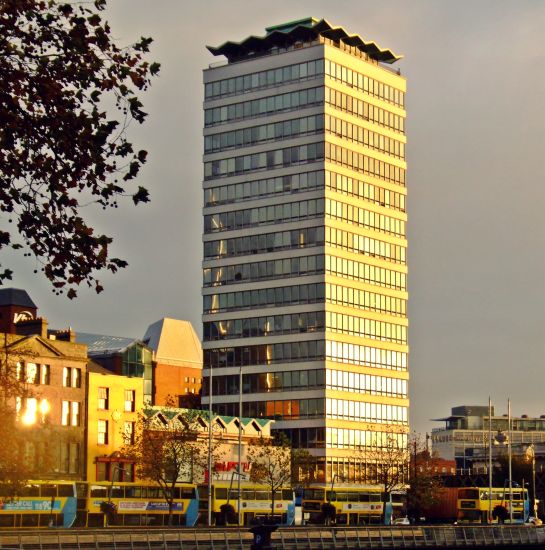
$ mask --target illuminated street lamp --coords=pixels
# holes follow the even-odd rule
[[[42,419],[42,422],[45,422],[45,418],[51,408],[47,400],[48,399],[42,399],[40,403],[40,407],[39,407]]]
[[[26,401],[26,408],[21,420],[24,425],[28,426],[35,425],[36,421],[37,406],[36,399],[32,398],[28,398]]]
[[[537,518],[537,512],[536,489],[536,483],[535,460],[535,448],[534,444],[530,444],[526,450],[526,456],[527,460],[531,461],[532,467],[532,494],[533,510],[533,514],[534,518]]]

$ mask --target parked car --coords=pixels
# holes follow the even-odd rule
[[[395,525],[410,525],[410,522],[408,517],[400,517],[395,519],[394,519],[392,524]]]
[[[543,523],[541,519],[531,516],[530,516],[527,521],[528,524],[535,525],[542,525],[542,523]]]

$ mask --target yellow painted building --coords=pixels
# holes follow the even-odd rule
[[[138,412],[143,406],[143,379],[139,377],[130,377],[114,374],[90,360],[88,367],[88,376],[87,387],[88,393],[87,404],[88,408],[87,415],[88,420],[87,441],[87,480],[91,482],[107,480],[118,481],[134,481],[134,465],[122,458],[119,451],[126,441],[130,441],[134,435],[135,426]]]

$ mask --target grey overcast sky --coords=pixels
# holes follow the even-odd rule
[[[162,64],[161,74],[144,99],[150,120],[132,133],[138,144],[148,148],[151,157],[138,182],[150,188],[152,204],[135,208],[128,203],[104,217],[89,213],[101,230],[116,235],[114,251],[131,264],[115,276],[104,276],[105,290],[99,297],[83,289],[76,301],[54,296],[46,282],[32,274],[34,263],[8,257],[16,271],[13,286],[26,288],[52,327],[71,326],[80,331],[141,337],[149,324],[164,316],[189,319],[200,333],[201,295],[202,69],[215,60],[204,47],[263,33],[266,26],[313,15],[338,25],[405,56],[397,65],[408,80],[407,111],[409,218],[409,263],[412,430],[430,430],[429,419],[449,414],[451,405],[486,404],[490,394],[499,413],[506,412],[507,396],[512,398],[514,414],[545,415],[545,247],[545,167],[545,2],[532,0],[458,0],[454,1],[398,0],[297,0],[252,1],[238,0],[111,0],[108,16],[119,43],[127,44],[142,35],[155,37],[151,56]]]

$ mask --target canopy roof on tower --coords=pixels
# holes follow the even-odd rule
[[[324,19],[319,20],[312,17],[265,28],[267,34],[261,37],[252,35],[239,42],[228,41],[217,47],[207,46],[208,50],[214,55],[224,55],[229,61],[239,59],[249,54],[268,50],[274,47],[284,47],[300,41],[308,41],[313,40],[320,36],[355,47],[377,61],[391,64],[402,58],[388,49],[381,49],[374,41],[366,41],[360,36],[356,34],[350,34],[342,27],[332,25]]]

